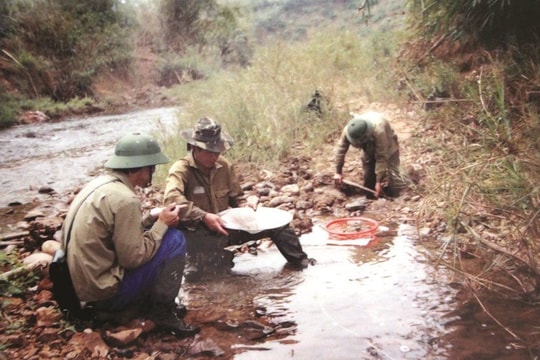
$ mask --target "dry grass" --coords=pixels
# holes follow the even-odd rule
[[[526,95],[540,87],[540,79],[533,60],[515,63],[512,54],[492,54],[481,49],[469,54],[447,43],[437,47],[437,58],[427,47],[401,41],[403,33],[388,31],[362,36],[347,30],[326,28],[313,33],[302,44],[279,41],[258,50],[251,66],[241,71],[216,74],[209,79],[176,89],[176,95],[186,99],[185,112],[179,120],[179,128],[189,127],[202,115],[216,117],[237,142],[228,155],[236,161],[272,169],[294,149],[300,147],[308,154],[336,135],[349,115],[351,99],[385,103],[424,102],[434,88],[448,92],[447,102],[417,115],[425,131],[411,142],[411,150],[426,173],[416,190],[424,200],[418,216],[418,226],[431,228],[442,245],[437,256],[450,267],[472,279],[480,286],[500,290],[508,295],[539,293],[540,220],[540,154],[538,106]],[[318,117],[302,110],[318,88],[329,101],[322,116]],[[465,269],[461,260],[466,255],[482,257],[486,265],[481,269]],[[177,137],[168,140],[167,154],[184,154],[185,144]]]
[[[185,116],[180,119],[181,127],[191,126],[199,116],[207,115],[219,120],[237,142],[228,155],[236,160],[268,165],[276,164],[288,154],[291,148],[300,142],[308,152],[317,147],[322,139],[326,139],[337,131],[348,118],[350,109],[347,104],[350,99],[363,98],[370,102],[397,99],[398,93],[393,79],[386,70],[393,59],[392,55],[395,51],[396,37],[390,34],[382,40],[381,35],[370,38],[362,38],[351,32],[334,30],[330,35],[328,30],[313,34],[312,40],[301,44],[292,44],[284,42],[278,42],[258,50],[252,65],[247,69],[237,72],[222,73],[205,81],[178,89],[178,96],[186,98]],[[322,116],[304,110],[315,90],[321,91],[325,99]]]
[[[421,223],[433,226],[437,219],[443,219],[446,229],[446,236],[442,239],[441,254],[450,252],[453,256],[450,261],[452,267],[460,268],[460,257],[469,252],[486,260],[485,267],[477,279],[492,280],[485,283],[479,282],[492,289],[497,288],[508,294],[529,294],[539,292],[540,276],[537,263],[539,259],[539,223],[540,185],[539,181],[540,157],[537,145],[530,135],[538,132],[538,115],[534,107],[524,106],[522,102],[511,104],[505,91],[515,84],[507,78],[505,69],[512,60],[506,57],[505,61],[495,61],[483,66],[476,72],[465,77],[455,72],[458,83],[449,85],[455,92],[456,97],[467,98],[469,102],[456,104],[448,103],[434,111],[426,113],[425,126],[430,132],[416,144],[425,154],[427,175],[423,186],[428,191],[419,218]],[[539,83],[537,79],[528,83],[529,87]]]

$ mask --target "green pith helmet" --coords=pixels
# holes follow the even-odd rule
[[[117,143],[115,149],[115,154],[105,163],[105,167],[113,169],[131,169],[167,163],[169,160],[161,151],[159,144],[151,137],[137,133],[133,133],[122,137]]]
[[[362,143],[367,132],[368,126],[367,121],[358,117],[354,117],[354,118],[350,120],[346,127],[346,136],[347,140],[351,143],[356,144]]]

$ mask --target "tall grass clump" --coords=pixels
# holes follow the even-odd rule
[[[0,129],[6,128],[16,123],[16,113],[12,104],[13,100],[8,95],[0,85]]]
[[[324,29],[310,36],[310,40],[303,43],[295,43],[280,41],[258,49],[250,67],[239,72],[220,73],[210,76],[206,81],[176,89],[179,95],[186,100],[185,111],[179,120],[179,127],[191,127],[199,117],[204,115],[212,117],[219,121],[235,140],[235,144],[228,154],[233,160],[272,167],[289,154],[291,149],[300,147],[309,153],[332,135],[339,131],[349,117],[349,100],[354,99],[373,101],[388,100],[398,96],[389,71],[397,46],[397,35],[390,33],[375,35],[371,37],[360,37],[355,32]],[[324,107],[321,116],[304,110],[316,90],[322,92]],[[175,148],[185,149],[182,143]]]
[[[540,258],[540,148],[538,138],[540,127],[538,115],[540,79],[538,65],[540,60],[539,43],[538,2],[533,0],[517,2],[501,0],[487,1],[443,0],[408,1],[412,26],[419,38],[412,47],[419,55],[414,60],[415,65],[407,68],[407,79],[425,79],[424,83],[438,79],[452,80],[452,76],[443,76],[434,68],[441,65],[458,80],[446,84],[450,101],[426,113],[425,126],[431,130],[430,135],[419,140],[425,148],[426,170],[428,175],[424,184],[427,194],[422,213],[418,215],[422,223],[441,221],[437,228],[447,228],[449,234],[443,238],[443,250],[453,249],[452,265],[474,282],[515,295],[540,295],[540,270],[538,266]],[[486,264],[480,273],[467,270],[461,256],[472,256],[482,258]],[[413,87],[422,81],[410,81]]]
[[[427,112],[425,117],[426,127],[432,129],[431,135],[421,139],[427,174],[423,185],[427,195],[419,218],[423,223],[441,218],[448,232],[443,241],[442,249],[451,251],[455,256],[451,258],[452,266],[462,269],[461,255],[473,253],[486,259],[486,273],[474,277],[475,281],[482,282],[487,278],[495,278],[506,284],[496,289],[520,294],[540,291],[540,270],[538,264],[540,253],[540,181],[540,155],[537,138],[530,136],[540,131],[537,107],[516,96],[515,90],[538,84],[538,78],[527,76],[528,85],[508,76],[508,68],[519,66],[513,60],[512,54],[503,57],[491,58],[476,72],[467,77],[459,76],[456,67],[456,76],[462,79],[454,88],[454,98],[468,101],[446,104],[434,111]],[[497,256],[488,256],[488,251],[496,250]]]

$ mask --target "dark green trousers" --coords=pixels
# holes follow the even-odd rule
[[[294,264],[298,264],[308,256],[303,250],[298,237],[288,225],[277,229],[267,230],[254,234],[242,231],[234,230],[229,230],[229,236],[225,236],[214,232],[209,229],[202,223],[193,230],[183,230],[187,241],[187,266],[193,265],[197,266],[200,270],[223,269],[223,268],[232,267],[233,254],[224,248],[231,245],[239,245],[252,240],[257,240],[265,238],[270,238],[287,261]]]

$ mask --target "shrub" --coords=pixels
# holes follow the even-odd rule
[[[521,45],[535,43],[540,40],[540,24],[538,20],[540,13],[540,8],[536,0],[509,1],[505,0],[481,0],[477,1],[461,0],[413,0],[408,2],[414,15],[410,17],[420,34],[433,38],[444,36],[457,40],[464,44],[475,44],[492,48],[503,47],[509,44]]]

